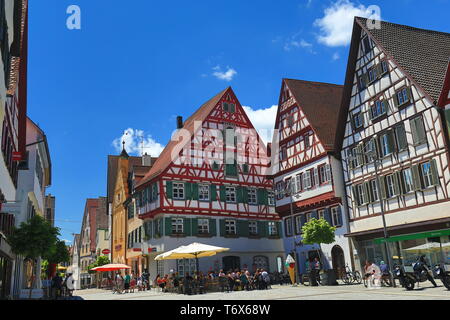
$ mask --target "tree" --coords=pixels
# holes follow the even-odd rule
[[[303,238],[302,243],[309,245],[318,244],[321,252],[321,244],[330,244],[335,242],[335,234],[336,228],[331,226],[326,220],[322,219],[317,219],[313,218],[305,224],[302,228],[303,234]],[[319,251],[319,257],[321,260],[321,255]]]
[[[36,267],[35,265],[37,258],[48,255],[57,241],[60,234],[58,228],[52,226],[44,219],[40,216],[36,215],[26,222],[22,222],[19,228],[14,227],[11,234],[8,238],[8,241],[14,254],[23,256],[23,257],[31,262],[33,272],[31,282],[31,287],[30,289],[34,287]],[[30,299],[31,297],[31,290],[30,290]]]
[[[56,266],[60,263],[68,262],[70,261],[70,257],[69,253],[68,248],[64,241],[60,240],[57,240],[55,244],[52,246],[47,254],[42,256],[42,257],[48,261],[49,267],[52,269],[47,271],[49,276],[53,276],[55,271],[56,271]]]

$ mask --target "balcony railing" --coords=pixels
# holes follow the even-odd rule
[[[12,234],[11,233],[15,223],[15,218],[13,214],[1,213],[0,211],[0,232],[1,232],[7,237]]]

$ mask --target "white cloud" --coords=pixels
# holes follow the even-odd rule
[[[317,38],[318,42],[330,47],[345,46],[349,44],[351,40],[352,29],[355,16],[364,17],[378,20],[382,20],[378,10],[374,10],[374,6],[365,7],[363,4],[357,5],[348,0],[338,0],[329,7],[324,10],[324,17],[316,20],[313,25],[319,28],[321,33]]]
[[[303,39],[299,40],[301,41],[293,40],[291,40],[285,43],[284,49],[287,51],[290,51],[291,47],[302,48],[312,48],[312,44],[310,43],[309,43]]]
[[[72,241],[66,239],[62,239],[62,242],[63,240],[66,244],[70,244]]]
[[[272,141],[273,130],[274,130],[278,106],[274,104],[272,107],[264,109],[258,109],[254,110],[252,107],[242,106],[246,113],[262,140],[266,143]]]
[[[122,151],[122,142],[125,141],[125,148],[128,154],[136,154],[140,156],[146,153],[154,157],[158,157],[164,148],[164,146],[154,140],[151,135],[145,136],[144,131],[136,129],[128,128],[121,137],[114,140],[112,143],[118,154]]]
[[[338,52],[335,52],[332,57],[333,61],[335,61],[341,58],[340,57],[340,56]]]
[[[237,71],[232,68],[228,67],[227,66],[227,71],[224,72],[222,71],[220,66],[217,66],[213,68],[214,72],[211,74],[214,76],[218,79],[220,80],[231,81],[237,73]]]

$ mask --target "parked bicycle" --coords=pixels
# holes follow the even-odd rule
[[[340,276],[341,280],[346,284],[348,285],[353,283],[360,284],[363,282],[363,279],[359,271],[352,271],[348,265],[346,265],[345,270],[343,270]]]

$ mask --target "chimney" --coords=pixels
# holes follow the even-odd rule
[[[177,129],[182,129],[183,127],[183,118],[182,116],[178,116],[177,119]]]
[[[145,166],[151,166],[152,164],[152,157],[146,153],[142,156],[142,165]]]
[[[270,157],[271,157],[271,153],[272,149],[271,151],[272,147],[272,143],[268,143],[267,146],[267,156]]]

